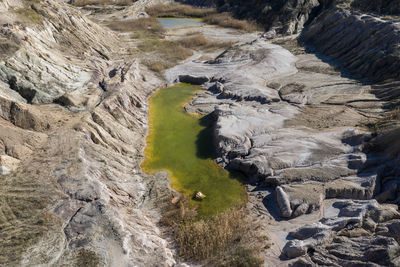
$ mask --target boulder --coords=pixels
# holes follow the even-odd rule
[[[179,82],[184,83],[188,83],[198,85],[200,85],[209,81],[209,78],[205,76],[201,76],[183,75],[179,75]]]
[[[14,171],[18,166],[20,162],[21,161],[17,159],[7,155],[1,155],[0,158],[0,165],[4,166],[5,167],[11,171]]]
[[[289,258],[295,258],[306,254],[307,250],[307,249],[303,241],[297,240],[292,240],[288,242],[287,243],[283,249],[283,253]]]
[[[303,203],[301,204],[297,207],[293,213],[293,216],[296,217],[300,216],[304,214],[308,211],[309,207],[309,205],[307,203]]]
[[[8,168],[4,166],[0,166],[0,175],[7,175],[11,172],[9,168],[8,170]]]
[[[282,217],[289,218],[292,214],[292,210],[290,205],[290,201],[289,197],[286,193],[282,188],[283,187],[278,186],[275,190],[277,202],[279,207],[280,211]]]

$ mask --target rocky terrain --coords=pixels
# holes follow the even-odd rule
[[[293,264],[297,266],[311,265],[351,266],[367,264],[387,266],[399,264],[399,246],[395,227],[399,214],[396,207],[377,203],[398,204],[397,151],[394,147],[390,152],[381,149],[393,140],[397,127],[391,118],[381,130],[371,132],[371,125],[379,124],[397,111],[390,111],[397,103],[399,48],[398,23],[384,21],[379,18],[333,7],[323,12],[302,32],[301,41],[305,43],[305,48],[298,45],[293,37],[261,38],[234,46],[211,60],[201,61],[193,59],[166,72],[167,79],[172,83],[179,81],[201,84],[207,90],[201,93],[185,108],[189,111],[206,114],[211,113],[215,119],[215,143],[220,156],[216,161],[229,169],[241,171],[250,178],[249,190],[251,197],[249,207],[268,224],[269,235],[275,243],[266,262],[272,266],[292,264],[291,258],[304,257]],[[309,51],[319,51],[315,55]]]
[[[118,266],[147,265],[159,262],[171,265],[175,262],[167,242],[156,225],[158,214],[154,208],[161,199],[169,196],[169,184],[165,177],[152,177],[142,174],[139,167],[146,133],[147,97],[162,84],[160,79],[146,69],[133,57],[126,53],[130,45],[122,42],[116,34],[92,22],[77,9],[58,1],[25,2],[5,0],[0,2],[1,38],[2,56],[0,66],[0,116],[1,192],[0,233],[1,237],[0,266],[64,265],[90,266],[97,265]]]
[[[107,21],[135,19],[146,16],[145,6],[162,2],[142,0],[124,5],[89,5],[79,8],[62,1],[34,1],[2,0],[0,4],[0,211],[0,266],[62,265],[93,266],[172,266],[178,263],[172,243],[159,227],[160,207],[176,194],[169,187],[168,177],[161,173],[149,176],[140,170],[147,129],[147,97],[166,83],[188,82],[201,85],[204,89],[184,109],[210,116],[214,119],[214,135],[219,164],[227,169],[240,171],[248,177],[249,202],[247,206],[253,217],[260,222],[273,243],[271,248],[263,252],[266,266],[400,266],[399,228],[399,181],[398,100],[400,56],[400,25],[397,19],[396,1],[371,6],[362,1],[250,1],[244,6],[241,1],[192,1],[193,4],[216,5],[220,11],[233,11],[237,16],[256,19],[269,30],[263,35],[209,26],[169,31],[167,38],[174,40],[193,31],[201,32],[207,39],[229,41],[236,43],[226,51],[195,51],[193,56],[165,72],[163,78],[149,71],[130,50],[137,45],[127,34],[113,32],[101,24]]]

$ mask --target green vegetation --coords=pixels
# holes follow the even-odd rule
[[[142,166],[145,171],[152,172],[163,170],[168,171],[171,177],[172,187],[190,198],[196,191],[200,191],[207,196],[202,202],[190,200],[190,207],[197,206],[199,215],[204,216],[215,214],[246,200],[246,192],[238,179],[216,164],[213,159],[215,156],[212,143],[212,131],[207,118],[188,114],[183,110],[183,105],[192,98],[199,87],[185,84],[181,84],[172,87],[159,90],[150,99],[150,129],[145,152],[146,158]]]
[[[20,8],[14,11],[20,21],[27,23],[40,24],[42,20],[41,17],[37,11],[32,8],[32,7],[33,6],[29,7]]]

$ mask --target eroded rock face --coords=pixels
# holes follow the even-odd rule
[[[170,266],[175,263],[173,254],[157,225],[160,203],[167,203],[172,195],[167,177],[162,175],[152,176],[141,173],[140,165],[146,132],[147,108],[147,98],[162,82],[125,52],[129,48],[112,32],[90,20],[77,9],[62,1],[42,1],[34,6],[25,5],[25,1],[4,0],[0,2],[0,51],[6,51],[0,55],[0,167],[1,229],[1,242],[0,265],[15,266],[50,265],[54,266],[81,265],[85,262],[109,266],[150,266],[157,265]],[[31,16],[20,17],[21,8]]]
[[[236,0],[232,1],[217,1],[218,8],[221,12],[232,11],[237,17],[255,20],[264,25],[265,25],[267,30],[274,28],[281,34],[293,34],[300,33],[308,19],[313,16],[319,7],[324,4],[319,2],[326,2],[315,0],[308,1],[300,0],[302,1],[289,0],[281,1],[277,0],[269,1],[247,1]]]
[[[398,70],[400,66],[400,49],[398,45],[400,42],[400,24],[392,21],[385,21],[380,18],[343,9],[337,8],[326,10],[315,19],[302,33],[302,40],[316,48],[317,50],[325,55],[335,59],[345,66],[350,73],[358,77],[369,78],[379,82],[391,79],[396,80],[400,80],[400,74]],[[336,42],[341,39],[340,43]]]
[[[290,258],[294,258],[306,254],[301,252],[307,251],[308,257],[301,260],[304,263],[324,265],[330,264],[334,266],[355,265],[376,264],[384,266],[398,265],[400,257],[398,239],[396,231],[386,232],[386,235],[371,229],[371,224],[376,224],[378,229],[384,228],[384,225],[395,225],[400,215],[395,209],[388,207],[382,207],[374,200],[366,201],[346,201],[334,202],[326,207],[323,217],[319,222],[301,227],[288,235],[296,239],[289,241],[283,250],[283,254]],[[386,213],[385,217],[377,216],[380,213]]]

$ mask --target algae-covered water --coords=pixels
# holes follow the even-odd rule
[[[166,29],[176,29],[180,28],[191,27],[200,26],[204,24],[201,19],[195,18],[158,18],[158,22]]]
[[[171,87],[160,89],[150,99],[149,123],[150,128],[145,151],[146,158],[142,165],[143,169],[148,172],[164,170],[169,172],[173,188],[191,198],[196,191],[200,191],[207,196],[203,201],[191,200],[191,205],[198,205],[199,216],[208,216],[219,212],[245,200],[247,195],[244,188],[238,178],[234,176],[216,164],[214,160],[215,156],[212,141],[212,130],[207,119],[198,115],[189,114],[184,110],[184,106],[195,94],[200,88],[196,86],[185,84],[179,84]]]

